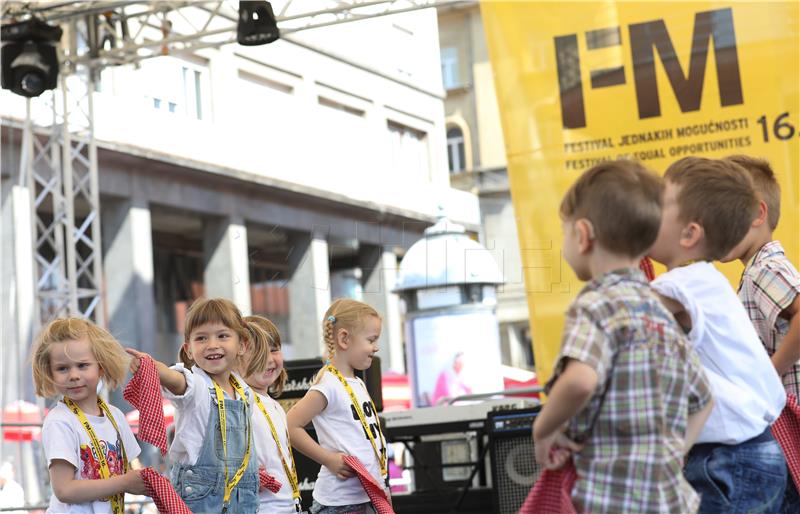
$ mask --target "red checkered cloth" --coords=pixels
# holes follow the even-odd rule
[[[160,514],[193,514],[177,493],[167,478],[161,475],[151,468],[145,468],[140,471],[141,476],[145,483],[147,491],[147,495],[152,498]]]
[[[577,473],[571,458],[564,467],[558,470],[543,470],[520,509],[518,514],[577,514],[571,500],[571,493],[577,478]]]
[[[793,394],[788,394],[786,405],[781,415],[771,427],[773,435],[780,445],[785,455],[790,474],[797,488],[800,490],[800,406],[797,402],[797,398]]]
[[[344,456],[344,462],[353,469],[359,479],[373,506],[376,510],[378,514],[395,514],[390,500],[383,486],[379,484],[358,458],[354,456]]]
[[[163,409],[163,400],[158,373],[153,360],[149,356],[142,358],[138,369],[123,391],[123,398],[137,408],[140,414],[138,436],[141,440],[159,448],[163,456],[167,453],[167,439]]]
[[[282,485],[274,476],[268,474],[265,467],[259,467],[259,474],[260,490],[267,489],[273,493],[273,494],[277,493],[281,489]]]
[[[654,267],[652,262],[649,257],[645,257],[639,262],[639,267],[644,273],[648,280],[650,281],[654,280],[655,276]]]

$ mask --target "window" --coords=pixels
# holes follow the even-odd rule
[[[390,61],[394,64],[396,72],[405,79],[413,76],[414,67],[418,64],[414,56],[418,50],[418,42],[415,37],[413,30],[397,23],[392,23],[392,33],[393,55]]]
[[[456,88],[460,86],[460,78],[458,56],[458,48],[454,47],[446,47],[441,49],[441,62],[443,86],[447,90]]]
[[[451,173],[458,173],[464,170],[466,166],[464,137],[461,129],[457,127],[452,127],[447,130],[447,152],[449,169]]]
[[[423,182],[430,182],[428,147],[426,133],[398,123],[389,121],[388,128],[390,135],[392,161],[396,176],[408,177]]]
[[[365,111],[344,104],[328,98],[322,96],[318,96],[318,103],[323,106],[343,112],[355,116],[362,117],[365,115]]]
[[[185,112],[187,116],[200,120],[203,120],[203,112],[202,103],[203,99],[202,92],[201,73],[199,70],[185,66],[182,66],[183,95],[185,100]],[[170,112],[175,112],[174,108],[170,108]]]
[[[182,115],[192,119],[201,120],[209,117],[208,107],[210,100],[208,96],[208,71],[206,67],[196,63],[172,58],[160,58],[143,63],[142,67],[149,77],[146,96],[153,109],[167,114]]]

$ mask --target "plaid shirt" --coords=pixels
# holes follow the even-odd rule
[[[788,320],[780,316],[781,312],[790,306],[800,292],[800,275],[786,256],[781,244],[776,240],[764,245],[753,257],[744,269],[739,286],[738,294],[762,342],[770,356],[774,354],[779,344],[788,331],[790,324]],[[800,360],[782,378],[786,392],[800,398]]]
[[[694,513],[699,505],[699,497],[683,476],[684,437],[688,415],[701,409],[711,398],[710,388],[698,358],[679,326],[661,303],[641,272],[632,268],[611,272],[587,283],[567,312],[561,351],[549,388],[563,371],[568,359],[575,359],[594,368],[598,376],[598,387],[586,407],[569,421],[567,436],[587,445],[573,457],[579,477],[571,497],[578,512],[606,513]]]

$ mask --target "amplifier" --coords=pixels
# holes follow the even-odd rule
[[[487,417],[487,431],[491,448],[491,453],[494,512],[498,514],[517,514],[541,470],[535,459],[531,428],[540,407],[529,409],[521,409],[510,411],[491,412]]]

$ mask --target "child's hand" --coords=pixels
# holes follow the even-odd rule
[[[141,359],[150,355],[143,353],[129,347],[124,350],[132,357],[130,361],[129,367],[131,374],[135,374],[138,370],[141,364]]]
[[[576,443],[565,436],[563,432],[558,431],[547,437],[539,439],[534,436],[534,446],[537,462],[546,468],[554,470],[562,468],[569,460],[574,452],[580,451],[583,446]]]
[[[125,492],[137,495],[148,495],[147,490],[143,479],[140,474],[140,470],[131,470],[124,474],[126,484],[125,488]]]
[[[354,476],[354,472],[344,461],[344,453],[338,452],[340,453],[332,453],[328,460],[328,461],[323,464],[339,479],[344,480]]]

